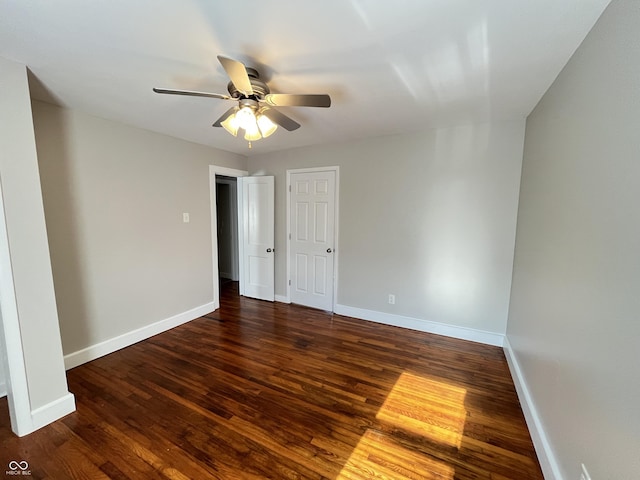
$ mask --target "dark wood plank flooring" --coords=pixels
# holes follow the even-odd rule
[[[343,317],[301,307],[238,298],[235,284],[225,286],[219,311],[67,372],[69,387],[76,397],[78,411],[22,439],[10,431],[6,398],[0,400],[0,475],[12,460],[28,462],[32,478],[49,479],[339,479],[541,480],[542,476],[502,350],[498,348]]]

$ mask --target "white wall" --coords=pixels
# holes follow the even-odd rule
[[[522,371],[522,383],[528,388],[532,401],[524,407],[533,409],[548,440],[550,457],[557,463],[558,478],[578,479],[581,462],[586,465],[593,480],[636,480],[640,474],[640,73],[640,2],[629,0],[613,1],[527,121],[511,305],[507,333],[510,344]]]
[[[505,333],[512,266],[518,193],[524,133],[524,120],[426,131],[419,134],[397,135],[328,146],[309,147],[252,157],[248,160],[249,173],[276,175],[276,295],[286,295],[286,169],[336,165],[340,167],[339,276],[338,304],[351,307],[501,334]],[[388,305],[388,294],[396,294],[396,305]]]
[[[0,184],[0,303],[2,318],[1,338],[9,386],[9,402],[13,430],[21,436],[75,409],[73,396],[68,392],[62,354],[49,252],[40,185],[26,67],[20,64],[0,58]]]
[[[209,190],[209,164],[245,169],[246,161],[244,157],[39,102],[33,102],[34,120],[46,216],[64,352],[71,355],[169,319],[191,320],[184,312],[192,312],[193,318],[213,310],[213,285]],[[74,365],[96,356],[90,353],[66,364]],[[182,212],[190,213],[190,223],[183,223]],[[93,349],[94,353],[108,352],[110,347]],[[125,340],[108,345],[127,345]]]

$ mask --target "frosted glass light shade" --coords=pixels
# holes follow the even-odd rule
[[[243,107],[235,114],[236,120],[237,118],[239,128],[241,128],[245,130],[249,130],[253,125],[256,121],[254,112],[251,108],[247,107]]]
[[[237,136],[239,130],[244,130],[244,139],[250,142],[265,138],[273,134],[276,130],[278,126],[260,111],[256,113],[255,109],[245,106],[239,109],[232,114],[220,124],[225,130],[234,136]]]
[[[266,138],[275,132],[277,128],[277,124],[273,123],[269,118],[262,114],[259,114],[257,120],[257,124],[263,138]]]
[[[237,135],[239,127],[239,123],[236,114],[232,114],[220,124],[224,129],[235,137]]]
[[[244,135],[245,140],[250,141],[254,141],[258,140],[262,138],[262,136],[258,127],[255,117],[251,116],[253,121],[246,121],[245,123],[246,127],[244,128],[245,132],[245,137]]]

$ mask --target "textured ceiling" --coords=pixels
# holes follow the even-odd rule
[[[246,155],[275,151],[293,147],[420,130],[424,128],[525,117],[537,103],[608,4],[610,0],[269,0],[212,1],[208,0],[3,0],[0,4],[0,56],[26,64],[32,73],[32,97],[117,121]],[[254,142],[252,151],[244,141],[210,125],[233,104],[222,100],[154,94],[151,87],[199,90],[226,94],[227,76],[215,57],[219,54],[235,58],[257,69],[274,93],[330,93],[333,103],[331,108],[284,107],[280,110],[303,125],[293,133],[281,129],[267,139]]]

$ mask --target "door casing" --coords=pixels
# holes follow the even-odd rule
[[[219,189],[221,185],[225,185],[229,187],[229,202],[228,209],[224,213],[229,222],[229,234],[224,236],[231,240],[229,245],[231,261],[231,265],[228,272],[218,272],[221,274],[226,273],[232,281],[239,281],[239,254],[238,225],[237,184],[237,177],[232,180],[228,177],[221,177],[216,176],[216,189]],[[218,231],[218,243],[220,239],[220,235]],[[219,190],[215,193],[222,193]],[[217,212],[221,209],[217,208]],[[218,222],[221,220],[218,217]],[[217,226],[219,230],[220,225]]]

